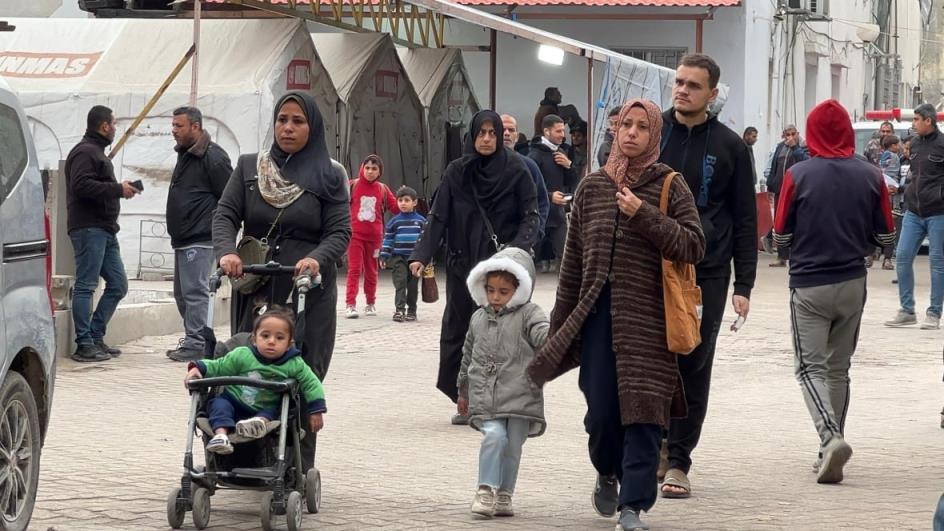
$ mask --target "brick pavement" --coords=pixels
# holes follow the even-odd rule
[[[852,369],[853,395],[846,435],[856,451],[842,486],[818,486],[810,469],[818,441],[792,374],[785,270],[769,270],[763,257],[751,318],[738,335],[723,331],[719,340],[711,407],[692,475],[695,496],[689,500],[660,500],[647,518],[655,529],[929,529],[932,512],[944,480],[939,461],[944,431],[938,428],[944,331],[890,330],[880,325],[895,312],[897,300],[892,273],[873,269],[859,350]],[[526,443],[516,502],[518,516],[509,520],[475,521],[466,513],[475,485],[478,436],[471,428],[449,426],[451,406],[433,387],[437,366],[438,324],[443,304],[420,306],[420,323],[393,324],[390,281],[381,279],[380,317],[340,321],[337,347],[326,384],[330,411],[319,444],[318,462],[325,485],[322,515],[305,515],[304,529],[612,529],[615,522],[597,517],[588,504],[594,477],[581,424],[584,407],[574,371],[546,388],[548,432]],[[40,490],[31,530],[166,530],[165,499],[179,478],[188,397],[182,387],[183,367],[165,359],[162,352],[176,344],[176,337],[149,337],[124,346],[122,358],[92,368],[64,360],[59,367],[53,417],[43,457]],[[213,497],[212,530],[258,529],[258,493],[222,492]],[[555,292],[551,276],[541,277],[535,299],[549,310]],[[924,257],[918,270],[918,300],[927,303],[927,265]]]

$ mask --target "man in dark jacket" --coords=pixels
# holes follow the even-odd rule
[[[696,200],[707,243],[705,257],[696,267],[697,281],[702,290],[703,312],[701,327],[701,345],[689,355],[679,357],[679,367],[688,404],[688,417],[671,421],[668,441],[668,470],[662,492],[666,497],[689,497],[690,491],[687,475],[691,465],[691,453],[697,445],[706,413],[716,339],[720,329],[730,281],[732,259],[734,263],[734,293],[732,301],[735,313],[746,319],[750,308],[749,298],[755,280],[757,259],[756,204],[750,156],[742,137],[708,113],[708,106],[717,96],[721,68],[707,55],[694,54],[683,57],[677,70],[673,94],[673,107],[665,112],[660,160],[683,174]]]
[[[801,387],[806,404],[820,438],[819,458],[814,465],[818,483],[840,483],[843,478],[843,468],[853,452],[844,438],[844,429],[849,403],[849,370],[856,347],[866,296],[866,267],[862,257],[876,246],[890,245],[895,239],[889,194],[881,170],[854,156],[855,138],[848,112],[835,100],[825,100],[812,110],[806,123],[812,159],[795,165],[784,174],[775,224],[777,246],[791,247],[790,278],[790,304],[793,332],[795,375]]]
[[[527,156],[527,151],[523,154],[518,152],[516,142],[519,137],[518,127],[516,118],[507,114],[502,114],[501,118],[504,130],[503,141],[505,147],[516,151],[527,166],[535,185],[537,192],[538,211],[540,218],[540,232],[539,239],[543,238],[545,227],[549,212],[550,203],[543,175],[534,160]]]
[[[608,127],[605,133],[604,139],[597,151],[597,160],[600,167],[605,166],[610,154],[614,138],[618,129],[617,119],[622,108],[621,106],[615,106],[609,111],[607,121]]]
[[[938,128],[936,110],[931,104],[922,104],[914,110],[913,125],[916,135],[912,141],[910,149],[911,154],[910,175],[905,191],[905,212],[902,222],[897,254],[897,273],[899,290],[900,308],[895,318],[884,324],[890,327],[902,327],[916,324],[913,262],[926,236],[929,242],[929,257],[931,276],[931,288],[930,305],[920,329],[931,330],[939,329],[944,301],[944,196],[944,136]]]
[[[776,207],[779,203],[779,195],[785,172],[795,163],[808,159],[809,155],[800,143],[799,130],[792,124],[784,128],[782,135],[783,140],[775,147],[768,159],[768,163],[764,173],[767,185],[767,192],[773,195],[776,216]],[[789,256],[789,247],[777,247],[778,260],[770,264],[771,267],[785,267]],[[773,230],[767,236],[769,242],[773,240]]]
[[[742,137],[747,146],[751,161],[751,165],[753,172],[755,185],[757,184],[756,167],[756,162],[753,147],[756,143],[758,139],[758,131],[756,127],[752,126],[748,126],[743,132]]]
[[[534,117],[534,136],[537,137],[541,135],[543,130],[543,120],[548,115],[559,115],[558,107],[562,102],[562,95],[560,91],[557,87],[546,87],[544,97],[541,101]]]
[[[529,156],[537,165],[543,175],[551,203],[545,227],[545,244],[538,248],[549,246],[553,249],[553,258],[558,261],[562,257],[566,238],[567,224],[564,206],[568,204],[567,194],[571,194],[576,183],[576,177],[571,159],[566,155],[571,148],[564,142],[566,133],[564,120],[557,115],[549,114],[543,120],[543,135],[533,138]],[[546,254],[539,267],[539,272],[547,272],[550,268]]]
[[[75,253],[76,275],[72,304],[77,348],[71,359],[81,362],[104,361],[121,354],[120,350],[111,348],[103,342],[107,326],[121,299],[127,294],[128,283],[116,235],[119,230],[118,219],[121,198],[128,199],[141,192],[127,181],[117,182],[111,160],[104,154],[104,148],[113,142],[116,130],[115,118],[111,109],[103,106],[93,106],[87,116],[87,129],[82,139],[68,154],[66,161],[68,231]],[[105,289],[93,313],[93,296],[100,277],[106,281]]]
[[[208,277],[215,264],[212,239],[212,218],[219,199],[232,173],[232,167],[227,153],[218,145],[211,141],[209,133],[202,128],[202,113],[195,107],[181,107],[173,111],[172,130],[176,143],[177,161],[169,187],[166,211],[166,223],[175,253],[174,270],[174,294],[179,312],[184,322],[185,336],[176,348],[167,352],[168,357],[176,361],[191,361],[203,358],[204,340],[201,334],[204,327],[213,323],[206,323],[209,302]]]

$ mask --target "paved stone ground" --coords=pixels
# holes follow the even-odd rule
[[[694,498],[687,500],[659,500],[648,518],[655,529],[929,529],[933,510],[944,483],[944,469],[939,466],[944,432],[939,426],[943,331],[891,330],[880,326],[898,307],[892,272],[872,270],[869,299],[853,369],[853,398],[846,432],[855,452],[842,486],[818,486],[809,468],[817,448],[816,436],[792,373],[785,270],[769,269],[763,257],[750,320],[738,335],[724,330],[719,340],[711,407],[693,471]],[[588,504],[594,477],[581,424],[584,407],[574,371],[546,388],[548,432],[526,443],[516,502],[518,517],[499,521],[474,521],[467,512],[475,484],[479,435],[469,428],[448,425],[452,405],[434,389],[441,304],[420,306],[420,323],[391,323],[392,298],[389,278],[382,278],[380,296],[382,316],[340,321],[337,348],[326,384],[330,409],[317,457],[325,485],[322,515],[306,515],[304,529],[613,529],[614,521],[596,517]],[[40,491],[31,528],[41,530],[166,529],[165,498],[180,476],[188,398],[182,386],[184,367],[166,360],[162,351],[176,345],[176,337],[151,337],[126,345],[122,358],[92,368],[65,361],[60,364],[51,426],[43,457]],[[213,497],[212,529],[259,529],[258,492],[222,492]],[[553,276],[541,277],[535,299],[549,310],[554,296]],[[927,302],[927,265],[923,258],[917,274],[919,301]]]

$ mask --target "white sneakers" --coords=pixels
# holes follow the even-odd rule
[[[345,311],[345,317],[349,319],[354,319],[359,318],[360,314],[355,306],[351,305],[347,305]],[[376,306],[372,304],[365,305],[364,312],[364,316],[377,316],[377,311]]]
[[[233,454],[233,447],[226,434],[217,434],[206,444],[206,450],[209,452],[221,455]]]
[[[261,417],[253,417],[245,420],[237,421],[235,429],[236,433],[241,436],[250,439],[258,439],[264,436],[266,432],[267,420]]]
[[[470,509],[472,514],[488,518],[490,518],[496,515],[496,496],[494,491],[490,487],[484,486],[480,486],[474,498]]]
[[[510,492],[499,490],[497,496],[494,515],[497,517],[510,517],[514,516],[514,510],[512,504],[512,495]]]
[[[235,431],[239,436],[250,439],[258,439],[266,436],[267,420],[261,417],[253,417],[248,419],[242,420],[236,423]],[[233,446],[229,439],[227,434],[221,433],[214,436],[206,445],[206,451],[221,455],[225,455],[232,454],[234,450]]]
[[[940,329],[940,317],[929,313],[926,316],[925,320],[921,323],[920,328],[922,330],[936,330]]]

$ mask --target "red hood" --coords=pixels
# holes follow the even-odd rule
[[[809,114],[806,125],[807,143],[811,156],[829,158],[848,158],[854,156],[855,146],[855,139],[850,117],[845,108],[835,99],[829,99],[818,104]]]

